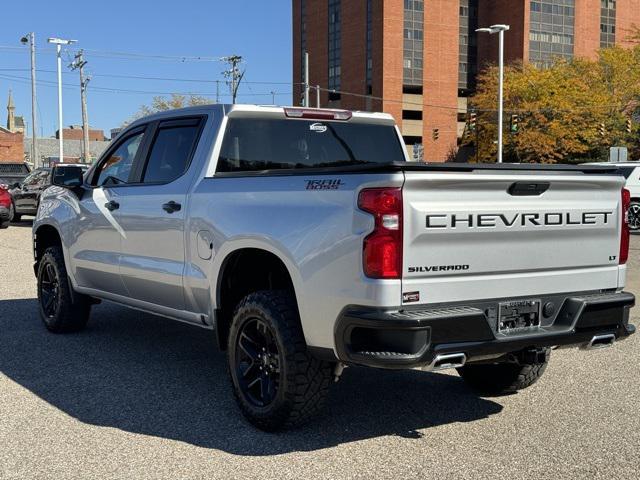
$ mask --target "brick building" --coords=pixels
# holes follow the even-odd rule
[[[455,146],[464,124],[468,96],[474,92],[476,72],[484,65],[497,59],[497,35],[475,34],[476,28],[499,23],[509,24],[511,28],[505,35],[505,60],[533,62],[543,67],[557,56],[594,58],[598,49],[616,44],[626,45],[634,24],[640,25],[640,0],[293,0],[293,60],[294,104],[300,104],[303,78],[303,55],[306,50],[310,58],[310,84],[321,86],[321,106],[328,107],[385,111],[394,115],[411,152],[423,150],[426,161],[444,161]],[[315,105],[315,91],[310,104]],[[413,145],[423,146],[414,150]]]
[[[15,108],[11,92],[9,94],[7,108],[7,118],[6,127],[0,126],[0,162],[22,162],[24,159],[24,122],[22,117],[15,117]]]
[[[69,128],[63,128],[63,139],[76,140],[83,140],[83,131],[81,125],[70,125]],[[104,130],[93,129],[89,128],[88,132],[90,141],[105,141]],[[59,137],[59,130],[57,130],[55,134],[55,138],[58,139]]]

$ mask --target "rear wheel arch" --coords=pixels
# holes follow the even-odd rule
[[[53,226],[45,223],[37,228],[34,233],[34,253],[35,261],[34,270],[37,276],[38,265],[43,256],[46,249],[52,246],[58,246],[62,247],[62,239],[57,229]]]
[[[216,285],[216,333],[219,346],[222,350],[226,349],[228,335],[234,310],[240,301],[247,295],[254,292],[268,290],[288,291],[296,301],[296,306],[299,310],[293,277],[284,260],[277,254],[269,250],[257,247],[243,247],[232,251],[227,254],[221,264]]]

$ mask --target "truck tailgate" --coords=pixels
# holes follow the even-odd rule
[[[557,172],[503,172],[434,173],[406,171],[403,190],[404,230],[403,246],[404,256],[402,289],[405,302],[436,303],[463,300],[528,296],[538,294],[613,289],[621,288],[619,260],[621,225],[621,189],[625,180],[621,176]]]

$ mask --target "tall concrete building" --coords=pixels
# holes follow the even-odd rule
[[[505,35],[505,60],[532,62],[543,67],[556,56],[594,58],[599,48],[619,44],[626,45],[634,24],[640,25],[640,0],[293,0],[293,60],[294,104],[300,104],[304,71],[304,51],[309,53],[310,85],[320,85],[320,106],[366,110],[380,110],[393,114],[411,152],[427,161],[444,161],[454,148],[464,125],[467,99],[474,91],[477,72],[486,64],[497,60],[497,37],[484,34],[477,35],[474,29],[499,23],[509,24],[511,28]],[[311,91],[311,104],[315,106],[315,91]]]

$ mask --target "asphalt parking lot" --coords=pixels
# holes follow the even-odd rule
[[[48,334],[38,319],[30,240],[30,222],[23,222],[0,232],[0,479],[23,478],[395,478],[638,478],[640,437],[640,334],[604,351],[555,351],[544,378],[530,390],[499,398],[480,398],[469,390],[455,373],[386,372],[360,368],[347,368],[322,418],[302,429],[277,435],[259,432],[246,423],[235,406],[227,380],[224,356],[216,351],[209,332],[107,303],[94,307],[90,326],[80,334],[61,336]],[[627,290],[640,294],[640,235],[633,238]],[[638,324],[639,307],[633,313],[633,323]]]

